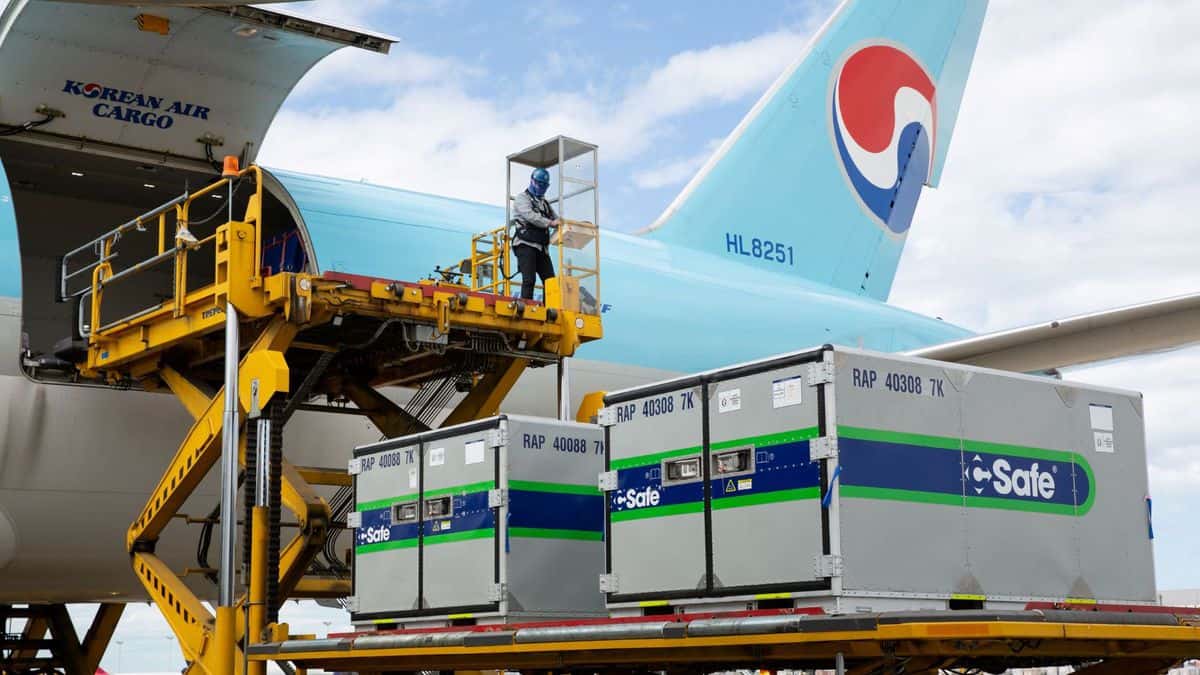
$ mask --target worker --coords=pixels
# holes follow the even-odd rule
[[[532,172],[529,187],[514,198],[516,234],[513,241],[513,249],[521,276],[521,299],[532,299],[537,275],[544,282],[555,277],[554,265],[548,252],[551,230],[559,226],[560,220],[544,196],[550,184],[550,173],[541,167]]]

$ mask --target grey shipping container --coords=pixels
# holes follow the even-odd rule
[[[603,569],[603,498],[595,480],[603,465],[603,431],[597,426],[511,415],[505,415],[358,447],[351,462],[357,508],[351,520],[356,527],[353,622],[389,623],[402,627],[443,625],[450,620],[500,624],[518,616],[524,620],[605,616],[604,601],[594,581]]]
[[[1036,601],[1154,603],[1155,591],[1141,395],[1137,393],[955,364],[828,346],[607,394],[599,420],[606,430],[606,468],[599,481],[606,491],[607,563],[601,583],[613,615],[666,611],[663,605],[732,609],[814,606],[837,612],[948,608],[1012,608]]]

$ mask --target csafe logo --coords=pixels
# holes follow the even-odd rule
[[[653,487],[648,486],[640,490],[633,488],[628,489],[623,492],[617,492],[614,498],[615,504],[618,510],[624,510],[641,508],[660,505],[661,497],[659,490]]]
[[[360,530],[359,535],[359,544],[367,544],[385,542],[390,540],[390,529],[383,526],[377,527],[370,527]]]
[[[973,484],[973,490],[978,496],[989,490],[1000,496],[1014,496],[1049,501],[1053,500],[1057,489],[1055,476],[1059,470],[1058,463],[1051,462],[1041,466],[1038,461],[1023,460],[1018,458],[996,457],[989,466],[980,455],[976,454],[966,472],[966,476]]]

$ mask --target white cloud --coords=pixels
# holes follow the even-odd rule
[[[354,27],[364,27],[370,23],[369,19],[373,13],[389,5],[388,0],[317,0],[312,1],[298,2],[282,7],[286,11],[298,13],[316,20],[336,25]],[[267,9],[273,9],[269,4],[261,6]],[[409,1],[403,4],[420,4]]]
[[[702,151],[689,156],[660,163],[646,169],[634,172],[632,176],[632,181],[635,187],[642,189],[654,189],[682,184],[691,178],[717,149],[723,140],[722,138],[709,140]]]
[[[529,4],[525,13],[525,22],[531,24],[537,24],[543,30],[561,30],[576,26],[583,22],[583,18],[576,12],[571,10],[561,2],[542,2]]]
[[[942,186],[923,195],[892,301],[984,330],[1196,290],[1189,244],[1192,236],[1186,214],[1200,198],[1200,188],[1190,179],[1200,168],[1196,127],[1189,111],[1200,109],[1200,46],[1188,37],[1200,18],[1200,5],[1186,3],[1153,5],[1114,3],[1102,9],[1086,2],[1045,4],[998,2],[989,9]]]
[[[453,60],[424,54],[395,45],[386,56],[357,49],[342,49],[328,56],[303,78],[291,94],[291,100],[301,99],[316,105],[333,105],[337,99],[334,92],[350,87],[404,87],[419,84],[434,83],[454,78],[463,78],[479,75],[479,70]]]
[[[892,295],[893,303],[980,330],[992,330],[1200,290],[1195,261],[1197,225],[1191,215],[1200,201],[1200,137],[1193,115],[1200,107],[1200,46],[1191,38],[1200,20],[1200,5],[1193,3],[1100,3],[1079,1],[1054,3],[992,2],[988,12],[941,188],[924,192]],[[1192,533],[1200,473],[1200,442],[1196,441],[1194,403],[1200,384],[1200,351],[1193,349],[1068,372],[1067,378],[1144,391],[1151,491],[1154,498],[1160,587],[1200,586],[1190,561],[1200,554]]]
[[[402,187],[496,203],[502,157],[513,151],[562,132],[600,144],[606,162],[619,162],[641,156],[659,138],[670,132],[671,120],[706,106],[726,103],[759,93],[798,55],[807,38],[798,32],[778,31],[744,41],[679,53],[632,85],[614,101],[587,91],[566,92],[534,101],[515,94],[512,99],[494,100],[470,94],[463,83],[479,73],[465,72],[460,65],[413,53],[403,57],[423,67],[421,76],[410,80],[399,75],[354,73],[361,56],[317,66],[309,76],[317,85],[301,84],[303,91],[332,87],[346,78],[369,77],[391,90],[386,106],[362,109],[323,107],[301,110],[288,106],[276,119],[264,143],[261,159],[267,164]]]

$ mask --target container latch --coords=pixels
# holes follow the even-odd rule
[[[824,436],[810,440],[809,451],[809,459],[814,462],[824,459],[833,459],[838,457],[838,439],[834,436]]]
[[[619,577],[615,574],[603,574],[599,576],[599,588],[602,593],[615,593],[619,592]]]
[[[839,577],[843,575],[843,560],[841,555],[817,555],[814,559],[814,577],[823,578]]]
[[[597,424],[604,427],[612,426],[616,424],[616,419],[615,408],[607,407],[601,407],[597,413]]]
[[[507,502],[507,491],[501,487],[497,489],[492,489],[488,491],[488,508],[499,508],[505,506]]]
[[[808,364],[807,380],[808,386],[816,386],[824,384],[829,384],[834,382],[834,367],[833,363],[821,361]]]

